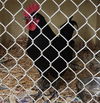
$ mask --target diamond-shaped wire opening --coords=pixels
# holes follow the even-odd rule
[[[1,36],[2,40],[1,42],[4,47],[8,48],[14,44],[14,37],[11,37],[13,36],[8,33],[5,33]],[[7,45],[6,46],[6,44],[7,44]]]
[[[49,41],[48,40],[45,36],[41,35],[37,37],[34,41],[35,44],[38,48],[39,46],[39,49],[43,50],[49,45]],[[38,41],[38,42],[37,43],[37,41]]]
[[[61,36],[56,37],[51,43],[53,47],[54,46],[58,51],[60,51],[67,45],[67,41]]]
[[[85,48],[78,53],[78,57],[85,63],[86,63],[92,59],[93,58],[93,54],[87,47]]]
[[[69,68],[65,68],[67,69],[63,71],[60,75],[66,82],[66,83],[70,83],[71,81],[75,79],[75,73]],[[66,75],[67,75],[67,76],[66,77]],[[69,75],[69,76],[68,77],[68,75]]]
[[[26,49],[28,38],[26,34],[21,34],[23,35],[18,36],[16,40],[16,43],[22,47],[24,49]]]
[[[6,54],[1,60],[1,64],[6,68],[8,69],[6,70],[9,70],[15,66],[16,65],[16,61],[15,58],[8,54]],[[3,62],[2,63],[2,61],[3,61]]]
[[[77,9],[76,5],[73,4],[73,2],[70,1],[65,1],[60,7],[62,12],[68,16],[67,17],[70,17],[74,12],[76,12]],[[69,5],[70,5],[70,8]],[[65,8],[66,7],[66,8]],[[65,10],[66,9],[66,10]]]
[[[76,58],[72,61],[71,62],[69,65],[69,67],[73,70],[75,70],[73,71],[77,73],[80,72],[80,70],[84,69],[84,65],[82,61],[80,59]]]
[[[46,70],[46,67],[47,69],[50,65],[48,60],[42,56],[40,58],[36,60],[35,64],[41,71],[42,69],[42,72]]]
[[[56,14],[52,16],[51,21],[56,27],[59,27],[63,24],[61,23],[66,23],[64,22],[68,20],[66,18],[64,14],[63,16],[63,13],[59,11],[56,13],[54,13]],[[62,19],[62,20],[58,22],[57,16],[58,17]]]
[[[23,32],[22,30],[22,26],[21,28],[19,24],[18,24],[14,21],[7,26],[7,31],[11,34],[9,35],[14,35],[14,37],[16,37]],[[15,29],[15,31],[11,31],[11,29]],[[16,26],[16,30],[15,28]]]
[[[18,61],[18,63],[23,69],[27,70],[33,66],[33,63],[31,59],[26,55],[22,56]]]
[[[6,18],[1,18],[5,20],[5,21],[4,23],[2,19],[1,23],[5,26],[8,25],[11,21],[12,23],[12,15],[6,10],[4,9],[0,11],[0,17],[4,17]],[[6,17],[5,15],[6,13]]]
[[[78,79],[82,81],[82,79],[88,77],[86,78],[91,77],[92,77],[92,73],[87,70],[89,69],[85,69],[83,70],[79,73],[78,73],[77,77],[78,75]],[[89,81],[85,81],[85,85],[87,82]],[[90,78],[90,80],[91,80],[91,79]],[[83,81],[83,83],[84,83],[84,82]]]
[[[42,9],[49,17],[52,16],[57,11],[58,7],[52,0],[46,1],[42,4]],[[48,11],[46,10],[46,7],[51,8],[51,10],[48,9]],[[48,3],[48,2],[50,2]],[[50,3],[50,4],[49,4]]]
[[[99,69],[100,65],[100,63],[96,60],[95,59],[93,60],[86,65],[88,66],[86,66],[89,71],[94,75],[100,71],[100,67]]]
[[[100,50],[99,46],[95,45],[93,48],[92,44],[93,46],[93,41],[97,43],[98,45],[100,43],[100,39],[96,36],[94,38],[90,38],[92,39],[88,41],[87,44],[87,45],[91,50],[92,51],[95,53],[99,51]],[[96,48],[96,49],[95,50],[95,48]]]
[[[40,48],[38,47],[34,44],[33,44],[31,39],[30,39],[27,44],[27,55],[28,53],[29,57],[30,55],[33,60],[35,60],[41,55]],[[33,54],[35,51],[36,54],[35,55]],[[31,56],[31,55],[32,55],[33,56]]]

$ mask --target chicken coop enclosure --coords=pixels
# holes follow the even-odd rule
[[[0,0],[0,103],[100,103],[100,0]]]

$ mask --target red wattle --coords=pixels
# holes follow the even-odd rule
[[[37,27],[34,23],[30,23],[32,24],[29,24],[28,28],[29,30],[34,31]]]

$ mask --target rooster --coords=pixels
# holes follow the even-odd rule
[[[60,72],[59,73],[64,69],[66,68],[67,64],[66,62],[68,62],[72,60],[73,51],[68,47],[67,46],[67,41],[72,38],[73,31],[76,30],[70,25],[76,25],[78,24],[74,21],[72,21],[72,18],[68,21],[72,24],[65,24],[61,26],[61,28],[60,33],[62,34],[56,37],[55,37],[56,35],[52,30],[48,24],[47,26],[47,23],[44,17],[39,13],[38,12],[40,8],[38,4],[34,3],[27,8],[26,9],[23,14],[25,18],[26,22],[27,29],[29,30],[29,36],[27,44],[27,53],[32,60],[33,60],[39,71],[41,75],[41,73],[40,71],[42,71],[44,77],[46,77],[52,84],[52,81],[58,77],[58,73],[56,71]],[[45,91],[49,86],[44,85],[47,83],[45,83],[40,86],[39,86],[42,91]],[[73,41],[72,40],[70,45],[73,45]],[[63,57],[66,60],[64,60],[60,57]],[[62,51],[61,51],[64,47],[65,49]],[[44,80],[44,79],[45,78],[41,79]],[[40,82],[43,83],[43,82],[44,81]],[[60,56],[59,55],[60,52]],[[52,78],[54,79],[51,79]]]

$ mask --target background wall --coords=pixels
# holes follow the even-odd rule
[[[1,36],[0,41],[4,44],[6,44],[7,39],[9,41],[15,40],[13,39],[16,38],[22,33],[23,36],[26,32],[28,34],[28,32],[25,28],[24,30],[25,32],[23,32],[23,27],[25,26],[25,22],[23,18],[21,5],[17,2],[17,0],[8,0],[5,4],[5,8],[7,9],[3,9],[2,8],[2,4],[0,4],[0,10],[1,8],[0,15],[0,22],[4,24],[3,25],[7,27],[7,32],[5,32],[4,26],[0,25],[0,34],[5,33]],[[70,2],[70,0],[66,0],[66,2],[61,5],[60,8],[62,12],[64,12],[69,18],[72,14],[74,15],[73,19],[78,23],[79,27],[83,26],[86,21],[83,15],[84,15],[88,18],[88,22],[94,29],[95,30],[99,28],[100,26],[100,15],[99,15],[96,13],[89,18],[89,15],[96,10],[92,3],[89,2],[89,0],[87,0],[80,6],[79,7],[79,11],[81,12],[75,12],[76,8],[77,9],[75,5]],[[40,13],[45,16],[46,20],[49,21],[51,19],[51,22],[57,27],[56,29],[52,24],[48,24],[50,25],[52,29],[57,35],[58,31],[57,29],[58,28],[59,29],[62,24],[67,20],[63,15],[61,12],[59,12],[53,16],[53,15],[58,9],[57,5],[52,2],[52,0],[46,0],[46,2],[41,6],[42,10],[41,9]],[[86,25],[81,29],[79,30],[78,35],[80,35],[83,39],[87,41],[87,40],[95,34],[95,31],[92,30],[90,26]],[[24,3],[23,6],[26,7],[30,4],[33,3],[34,0],[26,0],[28,1]],[[92,42],[98,45],[99,40],[97,38],[93,38]],[[82,0],[72,0],[74,1],[76,5],[79,5]],[[98,5],[100,2],[99,0],[91,0],[96,4],[94,5]],[[55,0],[56,3],[59,4],[63,1],[61,0]],[[48,15],[52,18],[48,18],[42,11],[43,10],[44,10],[44,12],[48,14]],[[44,0],[37,0],[40,4],[43,3]],[[81,39],[76,38],[76,41],[79,42],[78,44],[80,44],[80,40]],[[25,1],[23,0],[19,0],[19,1],[23,3]],[[100,38],[99,34],[100,32],[97,33],[97,34]],[[98,9],[98,13],[100,11],[99,7]],[[12,35],[11,37],[9,34],[9,32]],[[12,14],[9,13],[11,12]]]

